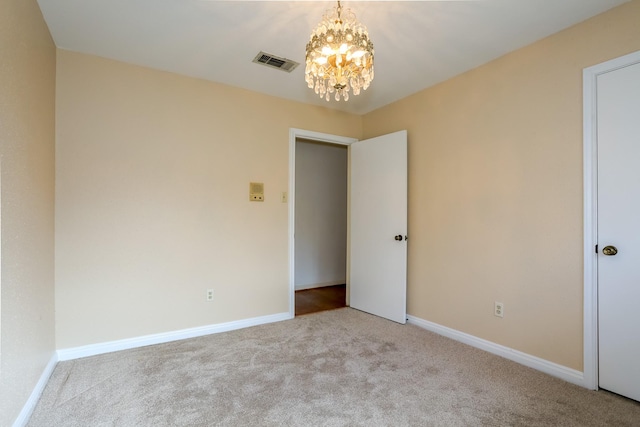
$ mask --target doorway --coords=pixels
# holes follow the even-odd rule
[[[347,146],[297,138],[296,142],[295,193],[294,201],[295,219],[295,315],[306,314],[345,306],[347,254],[347,182],[348,159]]]
[[[403,130],[361,141],[351,138],[340,137],[295,129],[290,129],[290,180],[289,193],[294,200],[289,199],[289,253],[290,317],[295,317],[295,249],[296,245],[295,208],[296,185],[295,181],[296,139],[303,139],[343,145],[348,145],[348,185],[347,194],[348,216],[347,231],[346,302],[350,307],[403,324],[406,323],[407,265],[407,180],[408,174],[407,141],[407,131]],[[374,189],[376,197],[370,197]]]
[[[640,146],[637,139],[640,129],[636,116],[640,106],[640,51],[584,70],[584,119],[585,253],[585,307],[584,311],[585,349],[585,385],[591,388],[602,388],[640,401],[640,371],[638,363],[640,359],[640,342],[635,338],[640,332],[640,288],[636,285],[640,280],[640,269],[636,261],[640,254],[639,229],[636,219],[640,214],[640,177],[635,160],[640,156]]]
[[[296,316],[296,299],[300,300],[300,312],[308,313],[347,305],[348,297],[348,146],[357,139],[296,129],[290,129],[290,140],[289,233],[290,247],[289,251],[290,303],[290,317]]]

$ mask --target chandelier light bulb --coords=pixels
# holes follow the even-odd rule
[[[306,62],[305,79],[309,88],[314,90],[320,97],[330,101],[332,93],[336,101],[349,99],[349,91],[353,88],[353,95],[359,95],[361,90],[367,90],[374,76],[373,64],[374,60],[374,53],[373,44],[370,40],[365,26],[357,21],[354,13],[349,9],[343,9],[339,0],[337,7],[326,12],[322,20],[311,34],[309,42],[306,47]]]

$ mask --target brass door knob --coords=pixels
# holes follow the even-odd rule
[[[618,251],[616,247],[614,246],[607,246],[603,248],[602,253],[607,256],[612,256],[616,255]]]

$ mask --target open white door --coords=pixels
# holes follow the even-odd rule
[[[353,143],[350,147],[350,275],[350,307],[355,308],[402,324],[406,323],[407,219],[407,131],[400,131],[395,133]]]

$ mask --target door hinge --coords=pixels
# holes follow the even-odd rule
[[[595,252],[597,255],[598,251],[598,245],[595,245]]]

